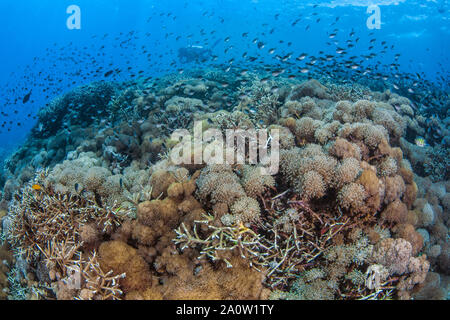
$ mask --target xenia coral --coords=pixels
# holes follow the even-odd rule
[[[280,170],[282,174],[295,190],[306,199],[317,198],[323,197],[328,189],[334,186],[335,182],[335,173],[337,161],[333,158],[324,154],[320,146],[312,145],[308,145],[303,148],[296,148],[281,151],[280,156]],[[301,177],[299,180],[297,177]]]
[[[252,222],[259,220],[260,210],[259,203],[255,199],[248,197],[241,197],[231,206],[230,210],[233,215],[234,221],[239,221],[243,223]]]
[[[201,200],[206,200],[209,198],[212,203],[221,202],[230,205],[237,199],[246,195],[238,176],[233,172],[231,167],[227,165],[211,165],[202,170],[202,172],[197,180],[198,189],[197,194]]]
[[[339,204],[342,208],[353,212],[357,212],[364,207],[365,202],[363,201],[367,198],[367,194],[363,186],[357,183],[349,183],[342,188],[339,193],[337,199]]]
[[[261,173],[261,168],[259,167],[245,166],[243,170],[242,179],[242,184],[247,195],[253,198],[257,198],[257,197],[262,195],[264,191],[268,188],[275,187],[275,181],[273,177],[269,175],[265,175]]]

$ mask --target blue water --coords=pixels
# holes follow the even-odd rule
[[[369,30],[366,25],[369,15],[366,11],[371,1],[354,1],[246,0],[190,0],[172,0],[168,1],[140,0],[127,1],[123,0],[29,0],[25,1],[1,0],[0,5],[0,37],[1,45],[0,84],[1,88],[0,103],[0,124],[6,122],[5,128],[0,128],[0,156],[24,141],[31,128],[35,125],[38,110],[55,97],[75,87],[97,80],[105,79],[104,74],[111,69],[119,68],[123,71],[109,80],[126,80],[142,69],[142,76],[159,75],[189,67],[181,64],[177,57],[177,49],[190,45],[210,46],[217,40],[222,39],[213,51],[218,57],[216,63],[228,63],[233,58],[236,65],[246,51],[249,56],[256,55],[266,64],[275,64],[274,56],[292,53],[294,58],[303,52],[313,55],[327,54],[331,47],[325,43],[339,40],[339,45],[344,44],[353,30],[360,39],[357,46],[348,54],[358,56],[369,53],[368,48],[371,38],[376,38],[375,48],[371,50],[379,55],[370,61],[372,65],[393,63],[396,52],[402,54],[397,62],[401,71],[413,73],[423,73],[430,80],[436,80],[437,75],[446,75],[448,81],[450,38],[449,1],[375,1],[381,9],[381,29]],[[81,8],[81,30],[69,30],[66,25],[67,18],[66,7],[75,4]],[[396,48],[380,55],[382,40]],[[262,51],[251,41],[256,38],[266,44]],[[22,99],[32,89],[31,100],[23,104]],[[335,28],[339,31],[334,39],[328,38]],[[270,48],[275,48],[275,55],[267,53]],[[142,51],[153,54],[149,60]],[[302,18],[294,27],[292,23],[298,18]]]

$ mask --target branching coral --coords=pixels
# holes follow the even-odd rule
[[[70,240],[78,243],[80,228],[84,225],[90,222],[94,222],[103,233],[110,233],[118,226],[124,214],[119,207],[115,208],[102,207],[96,203],[95,199],[90,199],[80,195],[66,194],[62,194],[55,192],[51,186],[43,187],[39,190],[35,190],[30,186],[26,186],[17,197],[10,208],[13,220],[12,229],[10,232],[10,240],[16,248],[21,248],[28,258],[35,257],[39,254],[40,250],[53,240],[57,241]]]
[[[82,264],[86,262],[81,258],[83,249],[82,235],[86,226],[95,226],[96,238],[101,234],[111,234],[120,224],[125,214],[120,207],[111,208],[103,207],[94,200],[81,195],[76,195],[68,193],[62,194],[55,191],[52,185],[42,186],[35,184],[26,186],[15,196],[15,200],[9,208],[12,219],[12,224],[9,231],[9,241],[19,251],[18,255],[24,255],[29,263],[39,263],[42,259],[45,263],[50,281],[66,281],[70,276],[69,272],[74,264]],[[38,174],[35,181],[44,181],[47,173],[43,171]]]
[[[361,230],[354,230],[353,235],[354,239],[348,244],[342,244],[331,246],[324,252],[324,256],[326,263],[318,267],[302,272],[294,282],[289,292],[285,292],[273,291],[271,298],[276,299],[301,300],[330,300],[338,298],[357,299],[381,298],[390,295],[389,290],[391,288],[387,282],[388,274],[382,274],[373,271],[380,269],[372,265],[368,267],[366,272],[364,273],[363,265],[368,264],[373,247],[369,243],[368,238],[362,234]]]
[[[223,227],[215,227],[214,216],[208,215],[202,220],[194,221],[194,225],[190,230],[182,224],[176,231],[178,236],[174,241],[183,248],[199,248],[202,255],[214,261],[227,259],[227,264],[230,268],[229,258],[234,252],[246,260],[249,266],[267,275],[265,280],[272,288],[285,286],[289,280],[298,275],[298,269],[302,269],[302,265],[308,265],[323,253],[329,241],[345,227],[348,221],[341,221],[323,220],[302,201],[292,201],[291,206],[284,215],[279,215],[276,219],[266,217],[264,223],[258,224],[258,233],[249,228],[241,223]],[[207,230],[199,228],[203,225],[207,225]],[[316,229],[319,224],[319,233]],[[266,209],[269,204],[265,204]]]

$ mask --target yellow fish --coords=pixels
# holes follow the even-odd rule
[[[33,190],[40,191],[42,188],[40,185],[36,184],[35,183],[32,187]]]
[[[415,139],[415,144],[420,147],[425,147],[427,144],[424,138],[420,137],[419,137]]]

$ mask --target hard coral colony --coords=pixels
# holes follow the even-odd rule
[[[98,83],[82,87],[55,100],[40,113],[38,126],[53,129],[45,136],[34,130],[23,147],[8,160],[9,177],[4,184],[1,201],[3,247],[0,253],[3,262],[0,280],[3,298],[20,299],[335,299],[443,298],[449,269],[448,214],[450,203],[448,181],[434,182],[412,172],[423,160],[415,158],[414,146],[406,140],[406,132],[420,131],[421,127],[409,112],[410,100],[389,91],[377,92],[366,89],[364,100],[359,93],[344,86],[321,84],[318,80],[275,79],[264,83],[260,81],[266,75],[253,72],[240,73],[212,70],[171,75],[154,82],[147,80],[130,87],[120,84]],[[273,176],[262,175],[257,165],[248,164],[205,164],[175,165],[167,155],[174,143],[168,136],[176,128],[193,128],[193,121],[202,121],[210,128],[226,129],[270,127],[280,129],[280,172]],[[88,101],[103,107],[95,118],[70,107],[71,102]],[[65,135],[63,122],[74,120],[70,136]],[[244,112],[248,105],[257,106],[254,112]],[[235,79],[246,79],[238,90]],[[243,89],[247,94],[243,101],[239,94]],[[277,92],[269,89],[274,85],[279,88]]]

